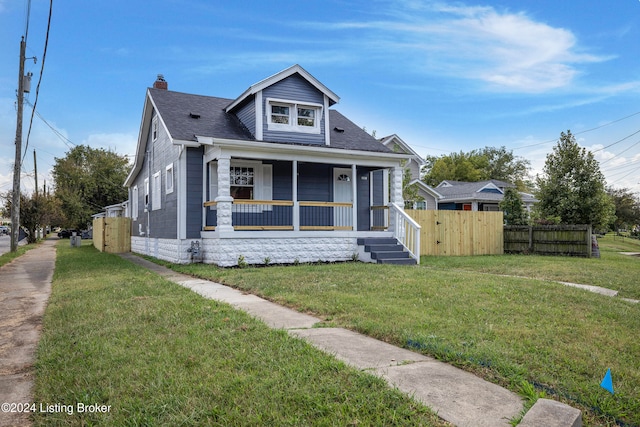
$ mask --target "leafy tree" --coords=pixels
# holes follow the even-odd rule
[[[609,195],[612,199],[615,206],[615,221],[610,225],[616,230],[625,228],[629,229],[640,224],[640,200],[631,190],[626,188],[616,189],[609,187],[606,190]]]
[[[480,152],[487,160],[487,165],[485,169],[486,179],[494,179],[509,182],[515,184],[518,189],[522,191],[528,187],[527,178],[530,168],[530,162],[524,158],[514,155],[512,151],[505,149],[507,148],[503,146],[499,148],[491,147],[486,147]]]
[[[559,140],[552,153],[548,154],[543,171],[543,176],[539,176],[535,179],[539,189],[537,196],[539,200],[537,207],[542,218],[559,217],[561,222],[567,224],[590,224],[597,228],[602,228],[609,224],[614,215],[615,209],[613,204],[605,189],[605,179],[592,153],[578,145],[573,135],[569,130],[566,134],[562,132]]]
[[[426,174],[422,179],[428,184],[434,186],[445,180],[472,182],[491,179],[506,181],[516,184],[520,190],[524,190],[526,180],[530,167],[529,161],[514,154],[503,146],[499,148],[489,147],[479,150],[473,150],[468,153],[462,152],[439,156],[427,156]]]
[[[427,172],[423,178],[426,183],[434,187],[444,180],[474,182],[487,179],[484,170],[487,164],[487,159],[473,152],[469,153],[465,153],[461,152],[438,157],[434,156],[426,156],[427,165],[426,168]]]
[[[53,197],[42,195],[37,195],[27,196],[21,193],[20,200],[20,226],[26,231],[28,243],[34,243],[37,239],[37,229],[59,222],[62,214],[59,204]],[[4,211],[11,212],[12,197],[11,196],[12,192],[7,192],[4,205]]]
[[[79,145],[70,150],[64,158],[56,158],[53,170],[53,176],[55,183],[55,197],[59,199],[66,216],[65,223],[61,225],[71,228],[84,229],[91,220],[91,215],[101,210],[106,206],[122,202],[127,199],[127,191],[123,184],[129,170],[129,163],[126,157],[103,149],[96,149],[83,145]]]
[[[528,223],[528,214],[518,190],[509,186],[505,191],[503,199],[499,205],[500,209],[504,212],[504,220],[507,225],[524,225]]]

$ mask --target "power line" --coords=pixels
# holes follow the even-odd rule
[[[612,157],[602,162],[600,162],[600,165],[604,164],[612,160],[618,156],[622,154],[639,144],[640,144],[640,140],[639,140],[633,144],[629,147],[622,151],[616,154]],[[596,150],[599,151],[601,150]]]
[[[621,142],[639,133],[640,133],[640,130],[637,131],[617,141],[602,148],[592,151],[592,153],[598,152],[608,148]]]
[[[26,44],[28,37],[29,28],[30,16],[31,4],[31,0],[28,0],[26,9],[25,14],[26,15],[25,20],[25,36],[24,34],[25,40],[25,44]]]
[[[38,111],[34,110],[32,110],[36,112],[35,113],[53,132],[67,147],[71,149],[77,145],[65,136],[47,121]],[[33,108],[33,104],[32,104],[27,100],[25,100],[28,105]]]
[[[579,135],[600,129],[607,126],[617,123],[640,114],[640,111],[618,119],[612,121],[599,126],[582,131],[572,134],[575,135]],[[558,141],[558,137],[554,139],[545,141],[525,146],[514,148],[513,151],[526,148],[534,147],[551,143]],[[640,132],[638,131],[628,137],[635,135]]]
[[[610,185],[614,185],[613,184],[620,181],[633,173],[637,172],[640,168],[639,168],[632,170],[628,173],[621,177],[610,183]]]
[[[29,143],[29,139],[32,127],[34,115],[35,113],[38,99],[40,86],[41,84],[45,64],[51,25],[52,11],[53,0],[50,0],[48,20],[47,28],[46,32],[45,41],[41,66],[38,83],[36,89],[36,94],[31,116],[26,140],[25,144],[24,153],[21,159],[24,161]]]

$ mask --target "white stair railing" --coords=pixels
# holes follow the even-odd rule
[[[394,203],[389,204],[390,210],[390,214],[392,221],[393,235],[404,247],[409,253],[412,258],[416,259],[418,265],[420,261],[420,232],[421,226],[406,213],[401,207]]]

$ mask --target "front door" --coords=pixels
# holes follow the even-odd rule
[[[351,207],[345,206],[334,206],[334,226],[342,228],[347,227],[352,227],[353,223],[353,217],[352,213],[353,205],[353,185],[352,181],[353,177],[351,168],[334,168],[334,202],[343,203],[351,203]]]

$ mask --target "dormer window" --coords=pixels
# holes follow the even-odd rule
[[[296,103],[298,102],[272,99],[267,99],[267,122],[269,130],[292,132],[315,133],[320,133],[320,121],[322,106],[318,104]]]
[[[289,105],[271,104],[271,119],[270,124],[279,124],[290,125],[290,109],[291,109]]]

